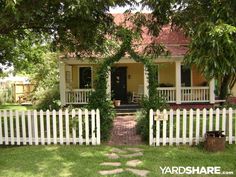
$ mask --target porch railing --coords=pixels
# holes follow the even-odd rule
[[[182,87],[181,90],[181,101],[184,102],[209,102],[210,98],[209,87]]]
[[[166,102],[171,103],[177,102],[176,101],[176,88],[174,87],[159,87],[157,88],[159,96],[161,96]]]
[[[91,93],[94,90],[92,89],[74,89],[72,90],[66,90],[66,95],[65,93],[66,104],[87,104],[89,101],[89,97]]]
[[[182,103],[197,102],[209,102],[210,98],[210,94],[209,87],[182,87],[181,90],[181,101]],[[168,103],[175,103],[176,101],[176,88],[174,87],[159,87],[157,88],[158,92],[159,96],[160,96]]]

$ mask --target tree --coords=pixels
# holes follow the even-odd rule
[[[210,1],[200,0],[193,1],[185,0],[161,0],[157,1],[147,0],[143,0],[142,3],[150,7],[153,11],[152,13],[154,22],[152,26],[155,26],[155,22],[158,21],[164,24],[172,23],[173,26],[181,28],[191,38],[188,52],[184,60],[189,65],[196,65],[199,70],[209,79],[214,78],[212,77],[218,78],[221,84],[220,89],[220,93],[219,95],[221,99],[225,99],[228,93],[228,88],[234,86],[236,79],[236,1],[232,0],[214,0]]]
[[[39,0],[0,0],[0,58],[0,63],[5,64],[15,63],[19,58],[19,56],[12,55],[12,49],[17,48],[19,50],[24,49],[18,53],[24,53],[25,50],[30,48],[20,48],[23,42],[28,39],[33,42],[34,40],[30,39],[28,35],[32,35],[42,44],[49,41],[53,46],[55,50],[58,49],[65,52],[73,52],[80,56],[97,52],[103,49],[103,45],[106,39],[106,35],[112,33],[113,29],[113,19],[112,15],[107,13],[110,7],[117,5],[122,6],[126,4],[129,4],[133,1],[123,0],[106,0],[104,1],[96,0]],[[26,56],[25,61],[30,62]],[[23,61],[22,57],[20,61]]]
[[[60,54],[55,53],[45,52],[42,56],[42,62],[36,64],[32,66],[31,67],[31,72],[30,76],[32,80],[33,80],[35,85],[35,89],[33,93],[32,94],[33,100],[35,101],[35,105],[36,109],[40,109],[44,110],[51,109],[59,109],[61,105],[60,103],[59,74],[59,70],[58,66],[59,62],[58,63],[58,58]]]
[[[15,39],[8,36],[9,37],[4,37],[0,36],[0,58],[1,64],[5,65],[5,67],[11,66],[13,62],[14,64],[14,73],[25,70],[23,71],[27,72],[30,70],[31,66],[36,64],[42,62],[42,54],[46,52],[49,48],[45,40],[43,41],[42,39],[38,39],[38,35],[36,35],[33,33],[28,32],[26,36],[24,38],[20,39]]]

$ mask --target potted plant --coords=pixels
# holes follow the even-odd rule
[[[113,103],[115,107],[116,107],[120,106],[121,102],[121,100],[113,100]]]
[[[225,147],[225,142],[226,138],[224,134],[223,135],[223,131],[208,131],[205,136],[206,136],[204,147],[206,150],[211,152],[224,151]]]

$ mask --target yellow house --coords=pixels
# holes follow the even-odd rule
[[[160,95],[169,103],[174,103],[178,104],[185,103],[215,103],[214,86],[214,79],[208,82],[196,69],[195,67],[187,68],[183,65],[183,58],[187,50],[188,40],[180,31],[173,31],[170,26],[165,26],[157,40],[164,45],[170,52],[172,56],[166,57],[160,57],[155,59],[155,63],[158,67],[158,70],[156,79],[159,85],[157,89]],[[94,88],[94,81],[96,77],[96,70],[99,64],[85,59],[82,61],[72,57],[70,58],[61,58],[60,63],[60,93],[62,105],[71,104],[84,104],[88,103],[88,96]],[[121,103],[126,103],[130,94],[134,96],[135,94],[148,95],[148,74],[143,64],[135,62],[133,59],[127,56],[123,58],[112,66],[110,70],[109,76],[107,79],[107,94],[113,95],[111,99],[121,100]],[[121,21],[122,15],[118,14],[115,17],[116,24]],[[143,36],[143,41],[147,41],[151,39],[146,35]]]
[[[236,84],[235,84],[231,91],[232,96],[235,97],[236,97]]]
[[[159,83],[158,92],[165,98],[167,102],[179,104],[183,103],[204,102],[213,103],[215,102],[214,87],[214,79],[208,83],[204,77],[194,68],[186,69],[182,64],[183,59],[180,57],[178,58],[170,58],[172,59],[160,58],[156,59],[156,64],[158,65],[157,82]],[[61,100],[63,105],[70,104],[86,104],[88,101],[88,96],[94,88],[94,81],[96,74],[97,64],[86,62],[80,62],[75,59],[65,59],[60,62],[60,88]],[[138,63],[129,58],[124,58],[114,64],[110,71],[110,75],[107,79],[107,93],[113,95],[115,99],[118,99],[125,103],[127,100],[127,93],[139,93],[141,87],[145,96],[148,92],[148,82],[147,71],[142,63]]]

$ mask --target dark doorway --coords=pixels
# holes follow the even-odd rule
[[[183,66],[181,66],[181,85],[185,87],[190,87],[191,85],[191,69],[189,68],[187,68]]]
[[[123,103],[127,102],[127,68],[125,67],[113,67],[111,71],[111,87],[112,99],[121,100],[122,104]]]

